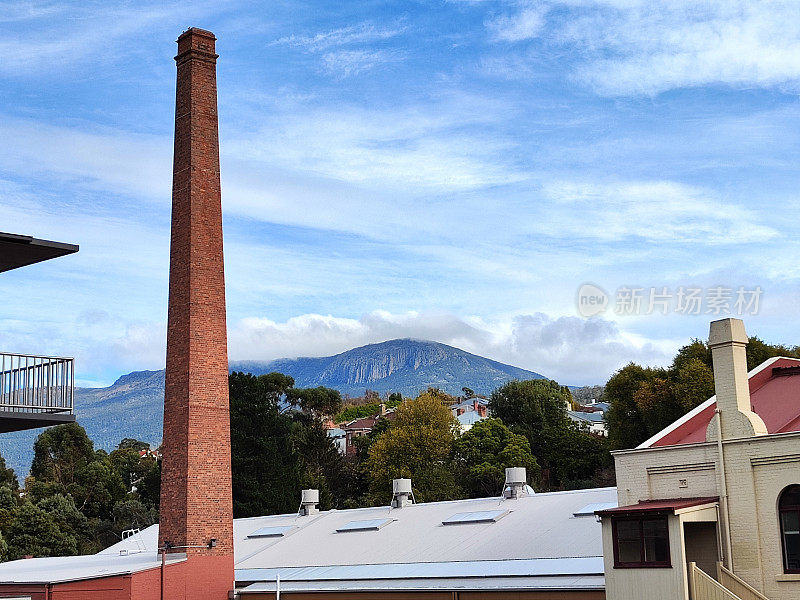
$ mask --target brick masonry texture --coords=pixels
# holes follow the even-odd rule
[[[178,40],[170,275],[161,498],[160,545],[167,541],[174,546],[206,545],[212,537],[217,540],[216,548],[175,549],[189,554],[189,563],[214,565],[213,580],[221,580],[219,593],[205,588],[201,597],[226,597],[233,581],[233,550],[227,348],[217,106],[215,37],[210,32],[193,28],[183,33]],[[191,580],[215,587],[207,572],[197,578],[187,574],[187,597],[193,597]]]

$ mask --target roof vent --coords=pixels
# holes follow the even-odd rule
[[[515,499],[522,496],[533,495],[533,490],[527,484],[527,476],[525,467],[512,467],[505,469],[506,480],[503,495],[506,499]]]
[[[394,479],[392,483],[393,491],[393,499],[391,504],[392,508],[401,508],[408,505],[413,504],[413,495],[411,479],[405,478],[401,478],[399,479]]]
[[[317,506],[319,503],[319,489],[304,489],[301,493],[301,503],[299,512],[301,516],[306,516],[318,513],[319,511]]]

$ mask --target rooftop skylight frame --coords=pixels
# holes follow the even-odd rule
[[[295,526],[291,525],[288,525],[286,526],[268,526],[260,528],[247,535],[247,539],[282,537]]]
[[[393,521],[391,518],[380,518],[378,519],[372,519],[351,521],[335,530],[339,533],[358,531],[375,531],[379,530]]]
[[[476,511],[460,513],[455,514],[442,521],[442,525],[452,525],[478,523],[492,523],[497,521],[507,515],[510,511],[506,509],[498,509],[487,511]]]

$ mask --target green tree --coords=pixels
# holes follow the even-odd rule
[[[150,445],[146,442],[142,441],[132,438],[124,438],[118,445],[117,449],[122,450],[131,449],[137,451],[146,450],[150,450]]]
[[[297,508],[299,496],[301,471],[294,448],[292,436],[293,422],[290,416],[280,412],[278,403],[295,382],[292,378],[278,373],[258,376],[236,372],[229,377],[233,487],[233,505],[235,518],[289,512]]]
[[[31,467],[31,475],[38,480],[58,483],[65,487],[75,483],[77,474],[91,462],[95,459],[95,454],[93,444],[83,427],[76,423],[71,423],[48,428],[38,436],[34,444],[34,457]]]
[[[449,408],[451,397],[432,389],[411,400],[406,401],[397,408],[394,419],[387,431],[378,437],[369,449],[366,467],[370,483],[371,501],[377,504],[387,504],[391,496],[391,479],[406,477],[412,479],[417,501],[433,501],[457,498],[461,495],[452,467],[451,454],[459,424],[452,415]]]
[[[530,442],[532,454],[537,457],[545,457],[548,453],[546,445],[548,428],[564,428],[570,423],[566,411],[572,399],[568,389],[551,380],[539,379],[533,380],[508,382],[493,392],[489,404],[489,410],[493,416],[498,418],[513,430],[526,436]]]
[[[326,415],[331,417],[341,410],[342,402],[340,394],[337,390],[321,386],[313,388],[288,388],[286,391],[286,399],[293,406],[298,406],[305,412],[318,416]]]
[[[78,510],[72,497],[56,494],[43,499],[37,503],[37,507],[49,515],[59,530],[61,532],[76,540],[78,554],[97,552],[97,549],[89,542],[92,534],[89,521],[85,515]]]
[[[19,482],[13,469],[7,467],[4,458],[0,455],[0,486],[6,486],[16,493],[19,489]]]
[[[490,399],[489,408],[492,415],[500,419],[515,433],[523,435],[528,439],[532,453],[541,468],[540,487],[547,490],[589,486],[598,478],[604,480],[608,477],[598,471],[611,463],[610,453],[593,436],[569,419],[567,412],[573,401],[570,391],[554,381],[541,380],[512,381],[495,390]],[[575,448],[584,448],[600,454],[583,456]]]
[[[456,467],[459,473],[459,479],[468,496],[476,498],[497,495],[502,491],[505,480],[505,467],[526,467],[529,481],[536,481],[539,476],[539,466],[535,458],[531,453],[530,445],[525,436],[514,433],[498,418],[488,418],[478,422],[468,431],[455,441],[453,450]]]
[[[26,491],[33,501],[38,503],[45,498],[56,494],[69,495],[73,498],[78,509],[87,517],[109,518],[114,504],[125,497],[126,489],[121,476],[115,469],[107,453],[102,450],[95,451],[92,442],[78,423],[72,423],[49,428],[38,437],[34,445],[34,459],[31,469],[31,477],[26,486]]]
[[[8,537],[8,556],[10,560],[20,559],[27,555],[37,557],[77,555],[78,551],[78,540],[69,532],[60,528],[55,516],[40,508],[29,501],[23,501],[15,511],[7,531]]]
[[[605,417],[607,423],[609,441],[612,448],[618,449],[635,447],[647,438],[647,428],[635,398],[636,393],[641,385],[653,379],[652,370],[630,363],[615,373],[605,385],[604,398],[609,404]]]
[[[144,448],[133,445],[126,445],[125,442],[130,440],[124,440],[117,449],[110,453],[109,458],[113,467],[120,476],[127,491],[132,492],[138,492],[141,487],[145,487],[152,482],[148,477],[155,471],[159,471],[157,460],[151,455],[140,455],[140,451],[145,449],[149,450],[149,444]],[[157,502],[150,501],[151,506],[157,506]]]

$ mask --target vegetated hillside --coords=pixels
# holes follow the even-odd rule
[[[540,374],[484,358],[441,343],[406,339],[399,339],[357,348],[330,357],[285,359],[264,362],[250,361],[231,363],[231,370],[250,372],[257,375],[277,371],[293,376],[297,387],[313,387],[321,385],[339,390],[343,395],[360,396],[367,388],[380,392],[399,392],[407,396],[413,396],[432,385],[452,394],[459,394],[464,386],[479,394],[488,394],[508,380],[544,378]],[[111,452],[123,437],[132,437],[157,445],[161,440],[163,410],[164,370],[134,372],[120,377],[113,385],[103,388],[76,388],[75,401],[77,418],[97,447]],[[40,430],[0,435],[0,451],[7,462],[21,477],[27,473],[33,456],[33,443]]]
[[[111,386],[103,388],[75,388],[75,405],[78,422],[84,427],[97,448],[112,451],[123,437],[130,437],[156,444],[160,443],[163,417],[164,370],[135,372],[122,376]],[[28,472],[33,456],[33,442],[43,429],[9,433],[0,436],[0,453],[21,478]]]

